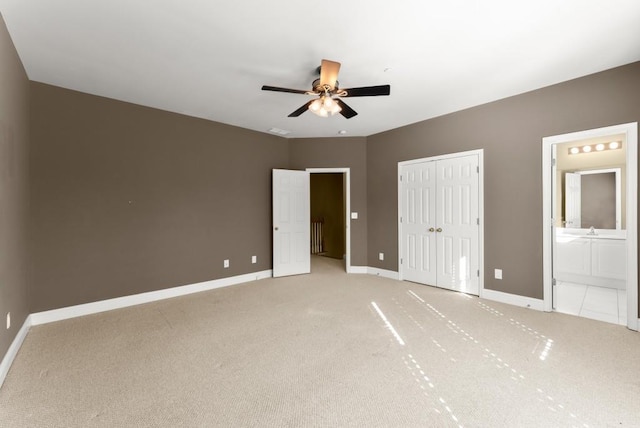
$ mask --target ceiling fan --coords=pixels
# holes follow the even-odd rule
[[[341,63],[323,59],[319,68],[320,77],[312,82],[312,90],[308,91],[263,85],[261,89],[267,91],[284,92],[317,96],[319,97],[306,103],[295,111],[288,115],[288,117],[298,117],[308,109],[321,117],[325,117],[339,113],[343,116],[348,119],[357,115],[358,113],[346,104],[341,98],[350,97],[381,96],[385,96],[390,94],[390,85],[385,85],[361,87],[346,89],[340,89],[338,86],[338,74]]]

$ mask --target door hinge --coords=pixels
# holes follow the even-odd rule
[[[554,277],[552,280],[552,285],[555,286],[557,285],[556,279]]]
[[[554,159],[556,158],[552,159],[552,166],[556,166],[556,159]]]
[[[403,264],[403,258],[400,259],[400,264]]]
[[[480,270],[477,270],[477,277],[480,277]]]
[[[399,177],[401,182],[403,181],[403,175],[399,175],[401,176]]]
[[[476,167],[477,173],[479,173],[479,166]]]
[[[400,219],[400,223],[403,223],[403,218],[401,215]]]
[[[480,225],[480,222],[478,217],[477,220],[477,225]]]

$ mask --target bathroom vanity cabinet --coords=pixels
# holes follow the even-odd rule
[[[576,235],[559,233],[556,237],[556,241],[554,259],[556,280],[576,283],[622,289],[626,289],[626,237],[619,234],[589,236],[585,235]]]

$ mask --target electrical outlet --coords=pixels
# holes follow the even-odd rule
[[[11,316],[10,312],[8,312],[6,318],[6,329],[10,329],[11,323]]]
[[[225,268],[229,268],[230,263],[228,259],[225,259],[223,263],[223,267]]]
[[[356,212],[352,212],[351,215],[351,219],[358,219],[358,213]]]
[[[255,255],[251,257],[251,263],[253,264],[257,263],[257,255],[256,257]]]
[[[494,272],[495,279],[502,279],[502,269],[495,269]]]
[[[384,253],[380,252],[382,253],[379,253],[379,260],[382,261],[384,260]]]

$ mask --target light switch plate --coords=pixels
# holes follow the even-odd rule
[[[502,279],[502,269],[495,269],[494,274],[495,272],[495,279]]]
[[[383,261],[384,259],[384,253],[379,253],[379,260]]]
[[[257,255],[256,257],[255,255],[251,257],[251,263],[253,264],[257,263]]]
[[[228,259],[225,259],[223,263],[223,267],[225,268],[229,268],[229,266],[230,264]]]
[[[358,219],[358,213],[356,212],[352,212],[351,215],[351,219]]]

